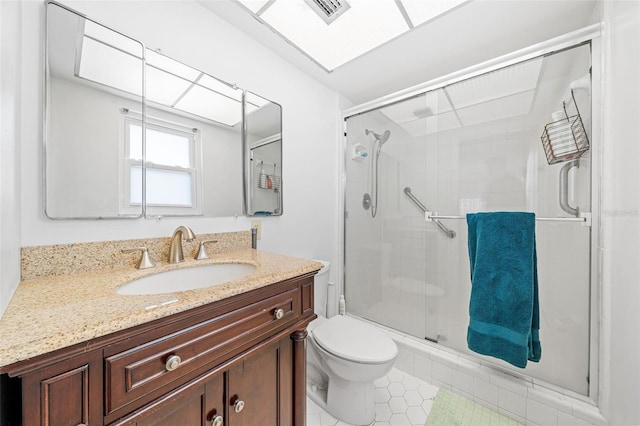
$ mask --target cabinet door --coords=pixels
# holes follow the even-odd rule
[[[23,391],[23,424],[28,425],[63,426],[92,425],[102,425],[102,350],[85,353],[26,374],[22,377]]]
[[[228,426],[282,425],[287,426],[292,424],[292,342],[288,336],[276,342],[249,353],[230,368],[228,374],[229,403],[228,412]]]
[[[211,377],[207,375],[169,393],[158,400],[146,406],[127,418],[119,420],[111,425],[133,425],[140,426],[155,425],[174,426],[178,425],[193,426],[203,426],[212,424],[212,420],[217,416],[224,417],[224,385],[225,373],[219,373]]]

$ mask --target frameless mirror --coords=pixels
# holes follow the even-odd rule
[[[245,190],[247,215],[254,216],[281,215],[283,213],[282,182],[282,117],[281,106],[250,92],[245,92],[245,130],[246,162],[245,166],[246,184]]]
[[[47,3],[47,44],[45,166],[45,214],[52,218],[126,218],[146,216],[229,216],[242,214],[242,90],[161,54],[144,48],[142,44],[119,33],[96,23],[54,2]]]

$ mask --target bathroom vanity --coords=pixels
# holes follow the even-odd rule
[[[319,263],[258,252],[256,274],[246,280],[211,289],[174,293],[177,302],[165,305],[171,307],[181,304],[186,307],[199,298],[218,299],[149,321],[142,319],[139,324],[2,366],[3,402],[2,424],[45,425],[157,424],[265,425],[301,425],[305,424],[306,378],[306,327],[314,317],[313,280]],[[293,260],[296,266],[284,274],[295,276],[279,279],[277,264],[287,259]],[[12,320],[10,315],[0,321],[0,331],[5,335]],[[7,395],[20,393],[21,404],[7,404]],[[115,296],[113,300],[144,300],[146,296]],[[99,313],[103,320],[90,320],[109,323],[109,314],[105,310]],[[65,338],[49,332],[48,343]],[[246,250],[239,253],[256,258],[256,250]],[[71,335],[83,328],[80,323]],[[79,322],[84,313],[78,312]],[[17,294],[19,304],[23,295]],[[119,307],[113,315],[120,315]]]

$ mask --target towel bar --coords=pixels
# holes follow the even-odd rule
[[[536,217],[536,221],[557,222],[578,222],[585,226],[591,226],[591,212],[582,212],[579,217]],[[438,215],[433,212],[425,211],[425,221],[430,221],[452,219],[458,220],[462,219],[466,219],[466,216],[458,216]]]

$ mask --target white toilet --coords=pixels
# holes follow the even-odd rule
[[[315,312],[319,317],[308,326],[307,365],[307,390],[310,398],[329,413],[343,422],[359,425],[370,425],[375,419],[374,381],[388,373],[393,366],[398,353],[395,342],[373,326],[344,315],[337,315],[327,319],[326,314],[327,293],[330,263],[322,262],[324,266],[317,274],[314,281],[314,297]]]

